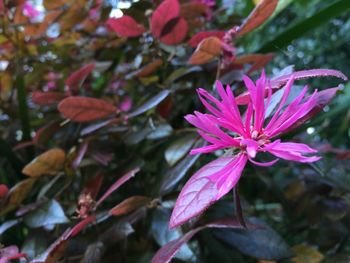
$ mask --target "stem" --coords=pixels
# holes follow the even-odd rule
[[[219,59],[217,69],[216,75],[215,79],[218,80],[219,80],[221,73],[221,59]]]
[[[240,224],[245,228],[247,228],[247,226],[245,222],[243,213],[240,200],[238,184],[234,187],[234,199],[236,212],[236,216]]]
[[[23,141],[27,141],[27,142],[32,140],[31,135],[31,127],[30,123],[28,107],[27,102],[27,94],[25,88],[23,76],[21,76],[19,72],[17,72],[16,81],[15,79],[15,84],[17,91],[17,99],[19,108],[19,112],[23,135]],[[32,159],[34,155],[34,152],[32,147],[28,147],[27,152],[28,150],[28,156]]]
[[[12,167],[16,172],[16,175],[19,176],[15,178],[10,176],[6,178],[9,183],[14,184],[15,184],[17,180],[18,180],[23,176],[21,172],[21,171],[23,167],[24,166],[22,162],[13,151],[10,145],[4,139],[0,138],[0,157],[6,158],[8,160]],[[0,179],[3,180],[3,178]]]

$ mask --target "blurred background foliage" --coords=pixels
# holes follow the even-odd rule
[[[194,228],[218,218],[235,216],[232,196],[227,196],[207,211],[198,221],[176,230],[168,230],[168,222],[171,209],[181,188],[188,177],[205,163],[212,160],[213,156],[187,156],[189,149],[200,142],[191,127],[183,121],[183,116],[201,108],[194,89],[202,86],[210,90],[217,74],[217,61],[202,65],[187,65],[193,49],[186,44],[195,31],[208,30],[227,30],[241,23],[254,8],[257,1],[247,0],[218,0],[212,10],[214,14],[208,21],[200,14],[200,24],[192,28],[183,43],[175,47],[163,45],[148,33],[136,38],[119,37],[104,25],[110,14],[128,14],[148,28],[149,13],[160,1],[73,1],[30,1],[39,11],[48,10],[52,15],[33,27],[26,26],[28,18],[20,14],[23,1],[1,0],[12,15],[1,14],[0,54],[1,58],[0,173],[0,182],[12,190],[1,197],[0,219],[0,241],[5,248],[15,244],[33,262],[149,262],[159,248]],[[222,230],[206,229],[200,232],[178,252],[173,262],[283,262],[306,263],[350,261],[350,196],[349,157],[350,115],[349,108],[350,98],[349,83],[344,83],[337,97],[316,117],[288,136],[292,139],[310,144],[321,152],[323,159],[311,166],[282,161],[270,168],[248,167],[241,182],[241,196],[243,209],[248,221],[263,227],[255,230]],[[255,53],[273,53],[275,57],[266,65],[266,71],[271,77],[283,71],[317,68],[333,68],[350,75],[350,4],[348,0],[280,0],[274,14],[260,28],[236,40],[237,56]],[[121,109],[115,116],[89,123],[70,122],[56,110],[58,102],[67,96],[67,80],[72,73],[93,62],[93,67],[76,86],[69,89],[70,95],[99,98]],[[99,197],[123,175],[134,167],[140,167],[140,172],[114,193],[95,211],[88,209],[87,214],[96,216],[98,222],[88,225],[76,235],[63,232],[81,222],[76,210],[82,211],[82,201],[86,201],[86,189],[93,189]],[[37,156],[59,146],[64,152],[64,159],[58,150],[46,158],[55,160],[47,171],[34,160],[35,166],[25,175],[21,170]],[[224,80],[240,90],[240,76],[249,70],[250,65],[244,64],[232,70]],[[337,86],[340,81],[330,78],[316,78],[299,82],[320,89]],[[115,215],[111,214],[111,208],[133,196],[144,197],[114,210]],[[155,66],[145,73],[145,66],[159,59]],[[39,97],[46,92],[57,92],[51,97]],[[97,7],[97,15],[88,11]],[[33,170],[42,174],[33,176]],[[255,78],[259,70],[250,75]]]

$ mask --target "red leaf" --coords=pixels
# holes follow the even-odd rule
[[[216,37],[210,37],[203,40],[202,40],[192,55],[189,60],[189,64],[195,65],[199,65],[207,63],[211,61],[220,55],[222,50],[222,44],[221,40]]]
[[[222,39],[225,34],[225,31],[203,31],[205,32],[200,32],[196,34],[188,41],[188,45],[189,45],[194,48],[196,48],[200,42],[204,39],[211,37],[216,37],[220,39]]]
[[[164,118],[166,118],[171,114],[173,105],[173,100],[171,96],[169,96],[162,102],[157,106],[157,112]]]
[[[58,103],[63,99],[67,97],[67,95],[63,93],[59,92],[45,92],[35,91],[34,93],[33,91],[31,98],[33,102],[34,103],[38,105],[50,105]]]
[[[117,112],[117,108],[113,105],[104,101],[104,100],[86,97],[73,96],[67,98],[60,102],[58,106],[58,110],[64,115],[64,117],[76,122],[85,122],[97,120],[108,116]]]
[[[146,30],[144,26],[140,24],[139,24],[131,17],[126,15],[119,18],[109,18],[106,23],[118,36],[123,37],[137,37],[143,34]]]
[[[9,190],[7,186],[8,185],[2,184],[0,184],[0,200],[4,198],[7,194]]]
[[[176,23],[169,32],[165,34],[160,37],[160,41],[167,45],[175,45],[181,43],[184,38],[185,38],[188,31],[188,27],[187,23],[185,19],[180,17],[176,22]]]
[[[232,157],[223,157],[215,160],[211,162],[203,167],[193,175],[183,188],[177,200],[173,211],[171,217],[169,225],[171,229],[184,223],[190,219],[203,213],[211,204],[215,202],[218,193],[218,189],[212,181],[207,177],[219,171],[224,167],[231,161],[232,161]]]
[[[93,199],[95,200],[102,184],[104,177],[102,173],[101,172],[97,172],[97,173],[94,177],[87,181],[83,191],[84,194],[88,194],[89,193],[92,198]]]
[[[167,23],[174,19],[178,18],[180,14],[180,6],[178,0],[164,0],[156,9],[153,13],[151,19],[151,28],[152,34],[156,37],[161,37],[162,33],[163,30]]]
[[[278,3],[278,0],[262,0],[254,9],[250,14],[246,20],[245,20],[239,28],[238,33],[237,31],[237,36],[241,36],[247,33],[252,31],[256,28],[258,27],[266,21],[273,13]]]
[[[96,203],[96,207],[98,206],[110,195],[122,185],[133,177],[134,177],[137,172],[139,172],[139,168],[135,168],[124,175],[115,182]]]
[[[72,89],[76,89],[79,88],[87,77],[92,71],[95,67],[95,65],[94,63],[90,63],[77,70],[71,74],[69,76],[66,80],[65,84],[72,90]]]
[[[152,257],[151,263],[167,263],[171,261],[171,260],[179,250],[181,246],[188,242],[195,234],[202,230],[206,228],[243,228],[241,224],[238,222],[234,220],[221,220],[223,221],[219,221],[208,224],[204,226],[193,229],[188,232],[183,236],[168,243],[159,249],[153,258]]]
[[[135,75],[138,77],[146,77],[150,75],[156,71],[159,67],[163,65],[163,61],[160,59],[156,59],[154,60],[141,68],[141,69],[138,70]]]

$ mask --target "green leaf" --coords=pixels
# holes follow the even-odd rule
[[[195,136],[191,135],[189,135],[175,141],[166,149],[165,154],[165,158],[169,165],[172,166],[175,164],[185,156],[191,148],[194,142]]]
[[[160,184],[159,192],[162,196],[170,192],[179,182],[186,174],[188,171],[194,164],[198,159],[200,155],[188,155],[176,165],[166,172]],[[199,140],[194,144],[193,148],[198,148],[203,146],[206,144],[203,140]]]
[[[278,260],[290,257],[292,256],[292,252],[290,248],[281,237],[281,236],[265,223],[257,218],[250,218],[249,222],[260,227],[254,229],[234,230],[215,230],[215,236],[219,239],[228,244],[238,249],[242,253],[259,259],[270,260]]]
[[[170,91],[168,90],[163,90],[153,97],[151,98],[142,105],[136,109],[128,115],[130,119],[131,118],[137,116],[155,107],[156,106],[166,98],[170,93]]]
[[[27,93],[25,88],[23,76],[18,75],[16,78],[15,84],[17,89],[17,97],[19,108],[19,113],[22,127],[23,137],[23,141],[30,141],[31,139],[31,127],[29,115],[29,111],[27,103]],[[32,158],[34,154],[33,148],[29,147],[28,150],[28,155],[31,159]]]
[[[152,234],[157,243],[161,246],[163,246],[172,241],[179,238],[183,235],[179,228],[170,230],[168,224],[170,217],[170,210],[164,208],[160,208],[154,211],[152,223],[151,228]],[[195,256],[187,244],[183,244],[177,253],[175,257],[186,261],[190,259]]]
[[[47,242],[45,234],[39,232],[25,240],[21,250],[24,254],[25,252],[29,258],[33,258],[37,255],[45,251],[45,250],[47,246]]]
[[[258,53],[262,53],[274,51],[278,48],[278,50],[288,45],[291,41],[300,37],[307,32],[312,30],[334,18],[338,16],[342,13],[350,9],[350,1],[346,0],[339,0],[333,3],[309,17],[304,20],[297,23],[285,30],[274,38],[266,43],[255,52]]]
[[[55,200],[51,200],[38,209],[27,215],[24,219],[25,223],[30,227],[35,228],[44,226],[48,226],[52,225],[61,224],[69,222],[69,220],[65,215],[63,210],[59,203]]]

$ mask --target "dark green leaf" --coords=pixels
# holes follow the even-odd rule
[[[188,153],[192,146],[195,141],[195,136],[191,135],[189,135],[175,141],[166,149],[165,154],[165,158],[169,165],[172,166],[178,162],[180,160]]]
[[[69,222],[68,218],[66,217],[62,208],[59,203],[55,200],[51,200],[38,209],[29,214],[25,216],[24,220],[26,224],[30,227],[34,228],[51,225],[60,224],[66,223]]]
[[[219,239],[223,241],[227,244],[236,248],[241,252],[245,254],[259,259],[270,260],[278,260],[290,257],[292,256],[292,251],[278,233],[261,220],[254,218],[250,218],[249,222],[253,224],[262,227],[260,228],[245,230],[215,230],[215,236]]]
[[[286,46],[290,43],[295,39],[299,38],[307,32],[312,30],[338,16],[344,12],[350,10],[350,1],[346,0],[338,0],[319,11],[315,14],[309,17],[304,20],[299,22],[285,30],[271,40],[264,44],[256,52],[260,53],[260,52],[264,53],[280,49]]]

